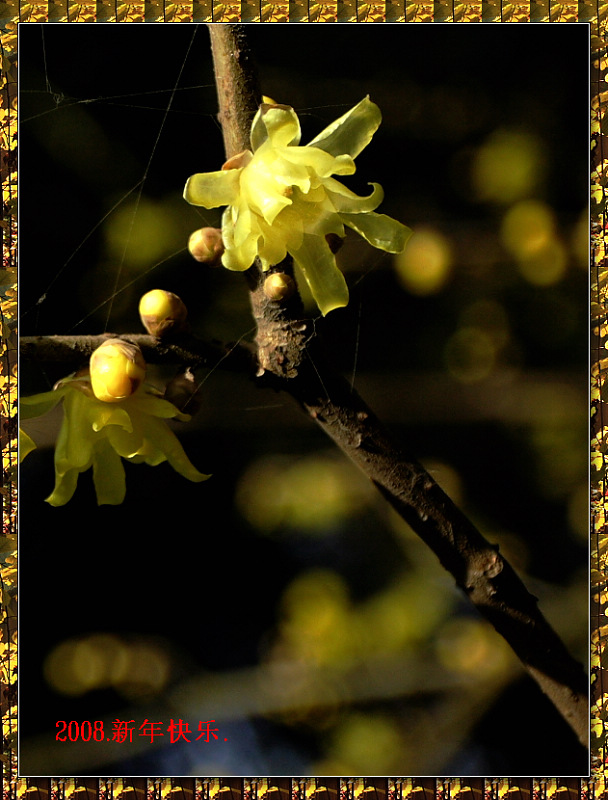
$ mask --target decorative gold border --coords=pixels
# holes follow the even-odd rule
[[[251,0],[189,0],[183,2],[171,2],[160,0],[132,0],[126,3],[119,0],[98,0],[94,2],[77,2],[73,0],[35,0],[24,2],[9,1],[0,5],[0,26],[4,27],[7,22],[163,22],[237,23],[260,22],[575,22],[588,22],[597,25],[597,15],[603,13],[604,5],[586,0],[557,2],[553,0],[532,0],[528,2],[510,2],[498,0],[472,0],[468,2],[453,0],[322,0],[281,0],[274,2]]]
[[[504,800],[602,800],[607,796],[604,779],[555,778],[403,778],[395,777],[367,778],[357,777],[337,778],[275,777],[251,778],[195,777],[189,778],[70,778],[60,779],[40,778],[18,779],[10,784],[4,800],[114,800]]]
[[[100,0],[80,3],[73,0],[0,1],[0,36],[2,79],[0,86],[0,130],[3,202],[2,211],[3,269],[14,275],[15,283],[1,293],[0,397],[2,414],[3,496],[3,537],[16,537],[16,339],[16,190],[16,79],[17,23],[42,22],[76,23],[81,22],[199,22],[203,23],[270,22],[582,22],[591,24],[592,53],[598,58],[605,55],[607,4],[585,0],[578,2],[483,0],[462,3],[455,0],[298,0],[265,3],[252,0],[189,0],[180,3],[167,0]],[[16,612],[12,605],[16,589],[16,550],[0,564],[1,613],[0,618],[0,688],[2,695],[2,746],[3,800],[72,800],[166,800],[235,800],[358,800],[365,795],[365,800],[499,800],[506,795],[527,800],[597,800],[608,797],[608,787],[602,759],[601,773],[592,778],[477,778],[325,778],[193,778],[83,779],[18,778],[15,748],[17,718],[14,692],[16,677]],[[603,219],[603,205],[598,213]]]

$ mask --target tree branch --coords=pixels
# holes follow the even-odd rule
[[[178,341],[162,342],[150,335],[142,334],[106,334],[73,336],[66,335],[44,336],[28,336],[20,338],[20,354],[23,359],[65,364],[74,369],[86,366],[93,351],[109,338],[120,338],[140,347],[145,361],[152,364],[178,364],[194,368],[216,365],[221,362],[224,368],[254,373],[256,362],[254,351],[245,344],[240,343],[224,345],[217,342],[209,342],[194,336],[180,336]]]
[[[292,395],[331,439],[362,469],[390,504],[435,553],[473,603],[507,641],[532,676],[575,731],[582,743],[588,746],[588,681],[582,665],[573,658],[537,607],[537,599],[530,594],[509,564],[452,502],[420,464],[397,445],[356,392],[327,362],[325,350],[307,322],[294,315],[294,305],[282,307],[263,299],[260,276],[252,283],[252,306],[258,327],[257,337],[260,380]],[[244,27],[236,25],[209,25],[227,158],[246,147],[256,96],[247,89],[258,84],[248,71],[254,62],[247,51]]]
[[[248,45],[244,25],[228,25],[220,23],[209,25],[219,107],[218,119],[222,127],[226,155],[227,159],[251,147],[249,136],[251,123],[261,101],[261,95],[250,49]]]

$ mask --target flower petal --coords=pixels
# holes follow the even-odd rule
[[[307,192],[311,184],[309,170],[302,166],[293,164],[282,156],[283,152],[298,148],[282,148],[280,153],[268,140],[256,153],[252,162],[242,173],[238,207],[240,215],[245,207],[249,207],[271,224],[282,209],[291,204],[292,186],[297,186]]]
[[[141,424],[134,424],[134,430],[131,432],[117,426],[110,426],[105,430],[105,435],[111,446],[119,456],[126,458],[130,458],[137,454],[144,445],[145,442]],[[134,417],[131,421],[135,422]]]
[[[294,205],[284,210],[272,227],[268,226],[268,234],[264,231],[264,236],[273,237],[282,240],[289,253],[299,248],[302,243],[302,234],[307,233],[321,236],[331,232],[343,236],[344,230],[342,223],[332,204],[328,199],[324,189],[320,187],[319,191],[313,190],[314,201],[309,195],[302,195],[294,190]]]
[[[19,398],[19,417],[23,419],[28,419],[43,415],[54,408],[63,398],[66,392],[66,388],[62,387],[55,390]]]
[[[360,214],[340,213],[339,216],[346,225],[354,230],[375,247],[391,253],[398,253],[402,252],[413,231],[401,223],[386,215],[370,212]]]
[[[19,438],[18,442],[19,458],[19,462],[23,461],[24,458],[37,447],[34,441],[23,429],[19,428]]]
[[[277,236],[276,223],[272,228],[268,225],[262,226],[262,234],[258,244],[258,251],[264,272],[271,266],[278,264],[287,256],[287,236]],[[293,241],[301,242],[301,222],[297,219],[296,226],[291,232]]]
[[[292,170],[299,165],[303,165],[311,169],[321,178],[326,178],[333,174],[346,175],[355,174],[356,166],[352,157],[346,154],[335,156],[328,153],[321,148],[317,147],[305,146],[307,147],[298,147],[282,148],[280,152],[284,159],[292,165]],[[298,186],[305,192],[306,187]],[[298,185],[295,180],[292,185]]]
[[[229,169],[206,173],[199,173],[192,176],[187,180],[184,190],[184,199],[190,204],[204,207],[209,209],[233,203],[238,198],[240,176],[243,169]]]
[[[377,105],[370,101],[367,95],[363,100],[338,119],[332,123],[310,142],[309,146],[320,148],[329,153],[336,156],[346,153],[354,158],[368,145],[381,122],[381,112]]]
[[[337,266],[335,258],[324,237],[311,234],[304,234],[301,247],[290,252],[305,278],[316,302],[324,316],[335,308],[342,307],[348,305],[349,293],[345,278]]]
[[[118,406],[108,404],[100,402],[90,406],[88,410],[92,429],[96,432],[98,432],[108,425],[117,425],[129,432],[133,430],[130,416],[124,405]]]
[[[270,137],[274,146],[298,145],[301,137],[300,123],[297,115],[292,107],[283,105],[275,105],[261,104],[253,120],[250,137],[252,148],[254,152]]]
[[[154,418],[148,418],[144,424],[145,438],[154,443],[155,447],[162,451],[171,466],[180,474],[191,481],[198,482],[206,480],[211,476],[198,471],[189,460],[176,436],[166,424]]]
[[[76,489],[79,473],[79,469],[73,468],[61,473],[56,472],[55,486],[52,493],[45,500],[52,506],[57,507],[66,504],[72,497]]]
[[[265,125],[263,121],[263,104],[258,107],[258,109],[253,120],[250,135],[251,148],[254,153],[268,138],[268,133]]]
[[[193,176],[191,196],[210,208],[212,194],[215,205],[225,203],[228,207],[222,216],[222,236],[225,248],[221,263],[230,270],[244,271],[251,267],[257,256],[264,271],[281,261],[287,252],[291,254],[307,282],[323,314],[348,303],[348,288],[325,239],[329,233],[344,237],[344,224],[350,226],[374,246],[389,252],[401,252],[411,234],[410,229],[387,216],[374,213],[384,197],[382,187],[373,182],[370,196],[360,197],[331,176],[353,174],[356,170],[354,159],[370,142],[381,121],[380,109],[367,96],[325,129],[306,146],[299,146],[301,131],[298,117],[293,108],[270,103],[261,105],[253,120],[250,136],[252,151],[247,151],[225,165],[239,180],[233,186],[207,187],[213,176]]]
[[[98,402],[77,390],[73,390],[66,394],[64,401],[64,416],[57,440],[55,451],[55,467],[60,472],[65,472],[71,468],[75,468],[81,471],[90,465],[92,458],[92,454],[97,435],[93,430],[89,417],[90,404]]]
[[[384,192],[380,184],[376,183],[369,184],[373,187],[372,194],[367,197],[360,197],[338,181],[331,178],[324,181],[324,185],[328,196],[335,208],[340,213],[360,213],[372,211],[379,206],[384,197]]]
[[[256,250],[257,236],[254,232],[250,232],[250,236],[238,249],[235,245],[235,225],[238,221],[238,215],[236,211],[233,207],[229,207],[223,212],[222,219],[222,236],[225,246],[225,251],[221,258],[222,265],[228,269],[235,271],[245,271],[252,265],[256,255]]]
[[[98,505],[118,505],[122,503],[126,494],[126,485],[125,472],[120,457],[112,448],[109,442],[104,439],[99,444],[95,451],[93,462],[93,477]]]
[[[190,421],[191,415],[183,413],[172,403],[164,398],[152,395],[146,392],[141,392],[128,399],[124,404],[126,408],[135,413],[146,413],[152,416],[163,418],[176,418],[182,421]]]

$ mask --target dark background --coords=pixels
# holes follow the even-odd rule
[[[246,378],[217,369],[197,376],[204,381],[204,408],[180,436],[193,463],[214,478],[197,486],[173,475],[169,467],[127,467],[127,500],[119,507],[96,507],[89,475],[81,476],[75,498],[59,510],[42,502],[52,489],[52,442],[57,421],[36,420],[27,428],[41,447],[22,466],[20,498],[21,607],[20,692],[21,774],[333,774],[584,775],[588,760],[568,728],[508,654],[499,655],[504,674],[486,694],[474,689],[485,658],[460,672],[437,654],[487,648],[487,662],[503,651],[439,567],[398,524],[288,398],[258,391]],[[438,291],[420,296],[401,282],[393,259],[350,236],[340,255],[351,289],[351,304],[318,323],[339,366],[409,449],[431,466],[490,541],[499,541],[573,651],[586,662],[587,273],[585,267],[588,132],[587,25],[248,26],[264,93],[295,108],[301,118],[304,144],[367,94],[380,106],[384,120],[348,185],[363,195],[368,181],[381,182],[387,196],[380,210],[449,243],[452,270]],[[192,229],[219,221],[219,212],[189,207],[180,196],[191,173],[219,169],[223,156],[207,31],[204,25],[20,25],[20,279],[21,335],[139,331],[137,300],[148,288],[169,288],[186,301],[195,333],[226,342],[253,336],[244,280],[225,270],[204,270],[182,250]],[[187,716],[168,701],[169,689],[192,675],[223,674],[238,698],[238,669],[271,664],[280,656],[366,673],[368,655],[402,658],[405,672],[421,661],[438,680],[417,688],[336,701],[313,711],[228,714],[224,696],[193,697],[192,709],[213,710],[226,739],[212,751],[178,743],[131,758],[126,744],[113,762],[97,746],[70,770],[69,744],[54,744],[55,721]],[[170,675],[157,691],[134,677],[74,694],[56,691],[45,678],[61,643],[87,642],[102,632],[133,654],[141,643],[171,660]],[[499,234],[506,214],[518,202],[532,199],[550,210],[565,263],[563,276],[545,286],[526,278]],[[474,182],[481,152],[504,133],[533,152],[539,176],[512,198]],[[472,318],[502,340],[486,376],[478,379],[453,377],[449,342]],[[301,652],[284,621],[284,594],[301,585],[299,604],[334,610],[337,619]],[[369,627],[350,628],[352,614],[386,603],[387,642],[393,636],[391,618],[422,619],[401,650],[378,644]],[[66,372],[52,365],[22,363],[21,392],[47,391]],[[341,627],[333,580],[349,595],[345,647],[329,658],[326,645]],[[296,498],[285,502],[279,521],[269,521],[266,496],[278,496],[281,472],[294,476]],[[337,480],[339,501],[324,498],[324,469]],[[307,517],[300,505],[314,507],[319,495],[328,514]],[[125,211],[134,200],[145,177],[136,215]],[[465,672],[474,687],[450,684]],[[108,309],[107,297],[131,282]],[[348,640],[354,629],[363,645],[354,649]],[[264,477],[271,456],[281,467]],[[424,622],[427,606],[438,607],[432,620]],[[391,591],[402,584],[413,587],[409,595]],[[159,386],[169,373],[151,372]]]

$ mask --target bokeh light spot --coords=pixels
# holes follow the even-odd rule
[[[127,642],[112,634],[96,633],[76,639],[68,639],[57,645],[45,659],[43,668],[46,681],[56,692],[69,696],[80,696],[91,690],[111,687],[130,699],[153,695],[162,690],[169,678],[170,662],[160,643],[137,640]]]
[[[472,169],[472,181],[474,190],[479,200],[509,204],[529,194],[538,186],[544,170],[540,144],[534,136],[525,132],[509,130],[499,130],[494,132],[478,150],[474,159]]]
[[[350,624],[350,602],[346,585],[338,573],[328,570],[319,568],[306,573],[293,581],[288,588],[281,601],[281,611],[282,621],[280,625],[281,635],[296,659],[320,663],[347,663],[350,659],[352,647],[355,643]]]
[[[394,720],[377,713],[370,714],[352,713],[336,729],[332,755],[336,762],[347,765],[348,771],[344,774],[390,774],[402,762],[403,738]]]
[[[544,203],[537,200],[526,200],[517,203],[510,208],[504,216],[501,228],[501,239],[511,254],[519,258],[532,256],[542,250],[554,235],[554,220],[552,210]]]
[[[447,369],[451,376],[462,383],[475,383],[488,377],[492,372],[496,362],[497,348],[495,343],[486,331],[473,327],[461,327],[447,341],[444,352],[444,358]]]
[[[104,228],[108,258],[114,263],[118,263],[127,268],[138,269],[145,266],[150,266],[175,250],[175,243],[180,240],[170,209],[162,203],[141,197],[138,204],[130,203],[125,204],[108,219]]]
[[[525,279],[534,285],[547,286],[559,281],[565,272],[567,261],[566,249],[557,235],[553,211],[543,202],[536,200],[526,200],[517,203],[506,212],[501,225],[501,238],[504,245],[517,261],[518,269]]]
[[[508,648],[495,634],[492,628],[486,622],[465,618],[451,619],[444,625],[437,636],[436,645],[436,650],[439,661],[446,669],[452,672],[479,675],[488,675],[505,666],[508,662]]]
[[[394,263],[398,278],[405,289],[413,294],[425,296],[436,293],[442,289],[450,275],[452,260],[450,247],[446,238],[438,232],[431,229],[419,229],[414,232],[403,252],[395,257]]]
[[[259,531],[272,532],[281,528],[312,534],[322,534],[335,525],[361,512],[375,497],[373,489],[348,462],[328,454],[298,458],[276,455],[262,458],[253,462],[244,473],[237,489],[236,502],[242,516]]]

